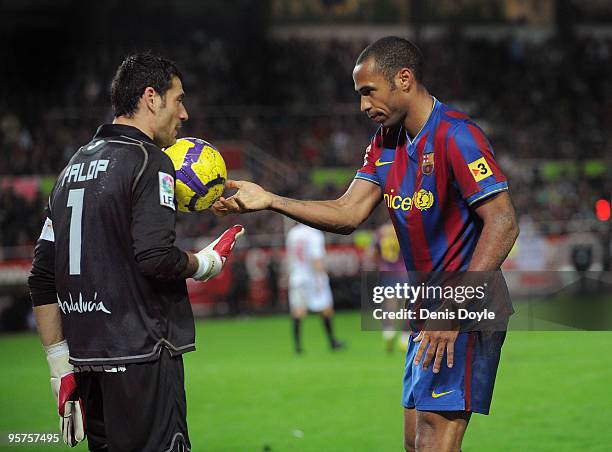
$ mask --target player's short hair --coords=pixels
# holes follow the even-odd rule
[[[406,39],[397,37],[390,36],[379,39],[367,46],[357,58],[356,65],[360,64],[370,58],[374,59],[375,63],[378,68],[393,87],[394,77],[400,69],[407,68],[411,70],[415,78],[418,82],[422,82],[422,76],[424,60],[421,52],[416,45]]]
[[[111,83],[110,91],[112,108],[115,116],[132,116],[137,112],[139,98],[143,95],[145,89],[150,86],[163,98],[172,83],[172,78],[176,75],[182,82],[182,75],[173,61],[147,52],[127,56],[120,65]]]

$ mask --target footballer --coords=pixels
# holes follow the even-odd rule
[[[354,86],[360,97],[360,108],[379,128],[366,149],[364,163],[346,192],[338,200],[304,201],[278,196],[253,183],[244,181],[228,181],[227,186],[239,189],[232,197],[222,198],[213,205],[216,215],[271,209],[316,228],[349,235],[365,220],[380,202],[384,202],[398,237],[405,266],[408,271],[495,271],[500,268],[518,236],[517,220],[508,191],[507,180],[496,161],[490,144],[479,126],[463,113],[448,106],[430,94],[423,83],[423,58],[418,48],[407,40],[395,37],[385,37],[367,46],[357,59],[353,72]],[[506,333],[460,332],[416,330],[409,341],[403,382],[404,444],[406,450],[459,451],[472,413],[488,414],[500,355]]]
[[[309,310],[320,313],[330,349],[335,350],[341,349],[344,345],[334,335],[332,321],[334,313],[333,304],[333,298],[328,275],[325,268],[324,259],[326,253],[324,235],[321,231],[302,224],[296,224],[289,230],[286,240],[286,256],[288,271],[288,294],[290,311],[293,322],[293,332],[295,352],[299,354],[303,352],[301,337],[301,328],[302,320]]]
[[[172,61],[146,53],[128,56],[119,67],[111,85],[111,100],[114,112],[114,123],[100,126],[91,141],[78,149],[58,178],[49,198],[44,227],[36,246],[32,270],[28,280],[39,334],[46,353],[50,371],[52,389],[64,442],[72,447],[87,437],[89,451],[185,451],[191,449],[186,418],[186,401],[182,355],[195,349],[195,325],[185,282],[186,277],[204,281],[219,274],[244,228],[234,225],[206,248],[194,254],[175,247],[176,200],[174,194],[175,171],[171,159],[160,149],[174,144],[180,125],[189,118],[183,100],[182,75]]]

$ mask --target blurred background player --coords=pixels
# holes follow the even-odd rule
[[[290,311],[293,321],[293,332],[294,344],[296,353],[302,353],[301,332],[301,322],[308,311],[320,313],[330,348],[334,350],[342,348],[343,344],[335,338],[333,330],[332,319],[334,314],[333,305],[333,299],[328,276],[325,267],[324,259],[326,254],[325,245],[325,238],[323,232],[302,224],[297,224],[290,229],[286,239],[286,254],[288,270],[289,292],[288,291]]]
[[[378,227],[375,233],[375,239],[372,245],[368,250],[368,260],[375,263],[379,276],[379,284],[386,286],[391,286],[398,282],[398,274],[405,274],[405,266],[402,258],[400,246],[392,222],[388,222]],[[407,349],[410,333],[410,327],[409,322],[403,321],[395,321],[386,318],[382,321],[383,335],[386,351],[389,352],[393,351],[395,344],[405,351]],[[396,310],[394,305],[398,301],[394,299],[386,299],[383,303],[383,309]]]

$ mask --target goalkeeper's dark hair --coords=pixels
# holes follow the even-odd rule
[[[123,116],[131,117],[136,113],[139,100],[147,87],[151,87],[163,98],[171,85],[173,76],[178,77],[182,82],[182,76],[175,63],[165,58],[147,52],[130,55],[125,58],[119,67],[111,83],[110,92],[114,117]]]
[[[372,57],[377,67],[393,87],[393,80],[398,71],[403,68],[407,68],[411,70],[415,78],[418,82],[422,81],[423,68],[424,62],[423,55],[416,45],[405,39],[391,36],[382,38],[368,45],[357,58],[356,65],[360,64]]]

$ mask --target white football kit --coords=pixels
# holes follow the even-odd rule
[[[331,306],[333,302],[331,290],[327,273],[316,270],[313,266],[313,261],[325,258],[325,240],[323,232],[305,225],[299,224],[289,230],[286,241],[286,253],[289,277],[289,302],[291,309],[307,308],[311,311],[319,312]]]

